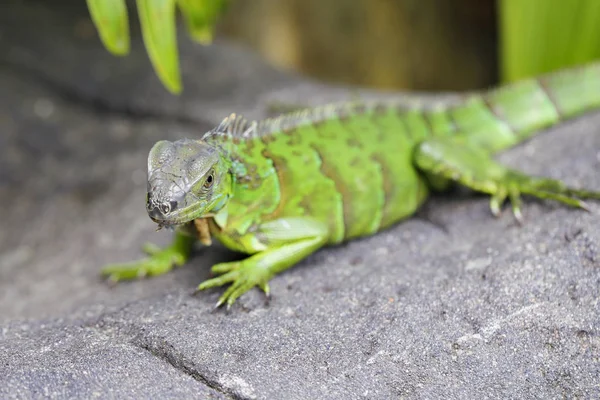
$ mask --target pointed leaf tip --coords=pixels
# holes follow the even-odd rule
[[[120,56],[128,54],[130,49],[130,44],[128,18],[127,10],[125,0],[87,0],[88,9],[92,20],[99,34],[101,40],[106,49],[115,55]]]

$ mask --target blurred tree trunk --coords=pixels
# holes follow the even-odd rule
[[[461,90],[485,87],[497,82],[497,48],[495,0],[490,0],[233,0],[218,32],[249,45],[274,64],[293,69],[326,81],[357,84],[380,88],[423,90]]]

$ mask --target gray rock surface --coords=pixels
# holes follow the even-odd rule
[[[155,232],[143,209],[146,153],[155,140],[199,135],[231,111],[264,114],[266,99],[313,103],[340,97],[348,90],[324,87],[270,68],[245,51],[224,43],[202,49],[181,38],[185,93],[176,99],[160,88],[138,38],[131,56],[119,60],[106,53],[86,26],[83,5],[63,7],[61,15],[41,2],[11,1],[0,16],[0,197],[4,209],[0,232],[0,398],[192,398],[295,399],[476,398],[596,398],[600,396],[600,228],[600,203],[592,203],[592,214],[546,202],[528,201],[524,208],[527,224],[520,228],[507,212],[497,221],[489,215],[487,198],[466,193],[433,198],[417,216],[376,236],[321,251],[272,281],[273,300],[267,305],[258,290],[243,296],[230,312],[210,312],[221,290],[190,295],[213,263],[236,257],[219,247],[199,251],[189,264],[162,277],[109,287],[97,277],[102,264],[139,258],[142,242],[167,243],[169,235]],[[572,184],[600,188],[600,115],[594,114],[564,124],[501,156],[502,161],[527,172],[563,178]]]

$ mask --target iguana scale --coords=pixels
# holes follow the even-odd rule
[[[276,118],[254,121],[232,114],[198,140],[159,141],[151,149],[148,160],[147,212],[159,226],[174,227],[176,233],[171,245],[163,249],[150,245],[145,248],[150,257],[133,263],[109,265],[102,272],[114,281],[161,274],[188,261],[195,240],[209,244],[212,236],[231,249],[248,254],[244,260],[213,265],[212,271],[216,276],[200,284],[198,290],[230,284],[217,303],[229,305],[256,285],[269,294],[268,282],[271,278],[323,247],[375,233],[412,215],[426,200],[430,191],[443,189],[452,182],[489,194],[491,212],[496,216],[507,199],[517,220],[521,221],[521,194],[559,201],[568,205],[585,208],[582,198],[600,199],[600,192],[571,188],[557,180],[529,176],[497,163],[492,156],[529,138],[536,132],[600,106],[600,62],[549,74],[466,96],[457,104],[438,107],[405,107],[392,100],[341,103],[290,113]]]

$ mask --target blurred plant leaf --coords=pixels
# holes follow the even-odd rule
[[[182,88],[179,66],[179,58],[177,46],[176,13],[176,6],[179,6],[184,17],[188,32],[192,39],[204,45],[210,44],[213,38],[214,29],[219,17],[225,10],[228,0],[137,0],[137,6],[144,43],[155,72],[165,87],[172,93],[177,94],[181,92]],[[112,53],[116,55],[126,55],[129,51],[130,42],[127,9],[125,0],[87,0],[89,12],[105,47]]]
[[[228,4],[228,0],[178,0],[179,5],[186,20],[186,25],[189,33],[192,38],[202,44],[208,44],[212,42],[215,26],[219,16],[224,12]]]
[[[125,55],[129,53],[130,42],[129,37],[129,30],[127,8],[124,0],[87,0],[88,7],[92,20],[98,31],[103,44],[112,54],[120,56]]]
[[[179,68],[179,60],[176,37],[175,0],[137,0],[138,11],[144,42],[151,61],[157,74],[167,89],[173,93],[177,94],[181,92],[181,82]]]
[[[499,0],[500,36],[501,81],[507,82],[529,77],[569,66],[585,63],[594,59],[600,58],[600,0]]]

